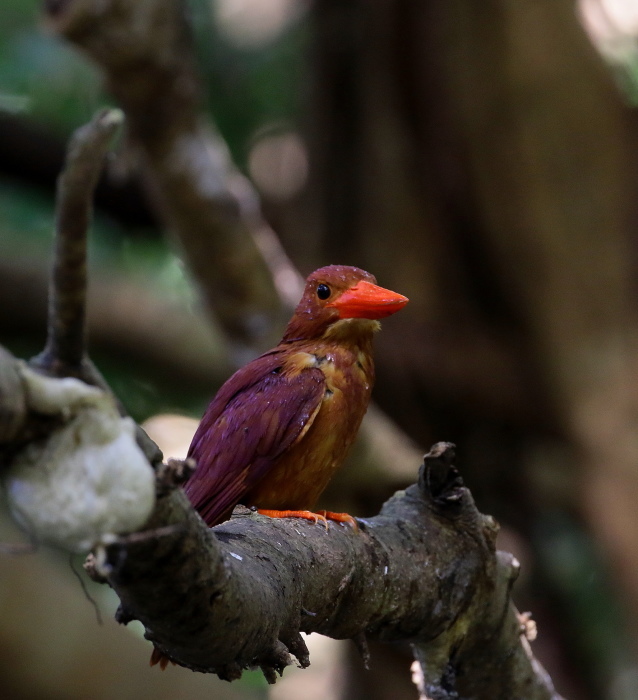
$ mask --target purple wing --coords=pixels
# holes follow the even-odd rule
[[[222,387],[209,406],[191,443],[188,456],[196,460],[197,468],[185,487],[185,492],[206,523],[211,526],[225,519],[246,492],[259,482],[285,450],[293,444],[314,414],[324,396],[325,384],[324,374],[317,368],[309,368],[290,374],[286,373],[281,354],[276,352],[261,356],[234,374]]]

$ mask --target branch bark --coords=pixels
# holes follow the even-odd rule
[[[508,594],[519,567],[511,555],[495,552],[494,541],[498,528],[493,520],[479,513],[453,464],[454,447],[439,442],[426,457],[417,484],[387,501],[378,517],[359,521],[359,532],[333,523],[328,528],[293,519],[273,520],[238,507],[232,520],[209,530],[191,508],[182,492],[171,488],[177,462],[158,473],[159,495],[155,512],[144,530],[102,548],[87,564],[93,578],[108,582],[120,596],[119,622],[141,619],[148,637],[165,654],[178,663],[194,670],[215,673],[228,681],[239,677],[243,669],[260,666],[270,683],[295,657],[301,666],[309,665],[308,653],[299,632],[316,632],[333,637],[412,642],[424,664],[429,696],[437,699],[457,697],[559,699],[550,682],[521,639],[521,625]]]
[[[124,116],[120,110],[105,110],[95,116],[93,120],[75,132],[68,147],[66,165],[59,178],[57,193],[55,249],[49,292],[48,333],[46,348],[37,360],[40,367],[59,376],[80,376],[86,361],[86,299],[87,277],[86,265],[87,249],[87,231],[91,220],[93,194],[111,141],[118,128],[123,124]]]

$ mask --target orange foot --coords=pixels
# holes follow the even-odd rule
[[[317,513],[306,510],[279,510],[257,509],[257,512],[268,517],[279,518],[296,517],[310,520],[315,523],[322,522],[327,530],[328,520],[345,523],[351,525],[355,530],[359,530],[355,518],[345,513],[338,513],[322,510]]]
[[[358,525],[356,519],[352,516],[346,513],[340,513],[323,510],[318,512],[326,518],[326,519],[350,525],[355,530],[359,530]]]
[[[161,671],[165,670],[169,662],[174,665],[176,665],[175,662],[165,655],[156,647],[154,647],[150,660],[150,665],[151,667],[159,664]]]

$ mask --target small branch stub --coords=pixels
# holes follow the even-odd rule
[[[164,495],[186,483],[186,482],[195,470],[196,464],[193,459],[189,458],[185,460],[169,459],[167,464],[161,463],[156,470],[156,487],[158,495]]]
[[[461,499],[463,491],[463,481],[454,463],[456,455],[456,448],[454,444],[446,442],[439,442],[434,445],[424,458],[424,463],[419,476],[419,486],[424,494],[428,495],[439,505],[444,506],[456,503]]]

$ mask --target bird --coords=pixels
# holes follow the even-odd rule
[[[354,266],[330,265],[316,270],[307,278],[303,295],[278,345],[240,369],[225,382],[208,406],[192,440],[187,456],[195,461],[197,467],[183,488],[193,506],[209,527],[229,519],[234,507],[240,503],[273,518],[297,517],[327,524],[329,520],[357,526],[354,518],[346,513],[311,510],[346,455],[356,436],[369,402],[374,380],[372,349],[373,334],[380,328],[379,320],[398,311],[409,302],[405,296],[378,286],[373,275]],[[155,646],[149,663],[164,670],[171,659]]]
[[[397,312],[409,302],[405,296],[378,286],[374,275],[355,267],[330,264],[315,271],[307,278],[303,295],[278,345],[241,368],[227,380],[210,403],[194,435],[187,455],[196,461],[195,470],[185,486],[186,495],[209,527],[229,518],[234,506],[241,504],[271,517],[298,517],[327,523],[326,519],[357,525],[349,514],[326,511],[315,513],[312,509],[353,443],[369,403],[375,374],[372,353],[373,334],[380,328],[379,320]]]

